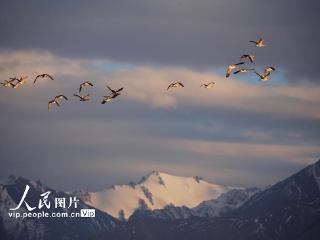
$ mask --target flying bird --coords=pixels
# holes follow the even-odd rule
[[[21,79],[21,81],[25,78],[21,78],[19,79],[15,77],[11,78],[8,78],[11,80],[3,80],[5,81],[0,83],[1,84],[5,87],[18,88],[19,86],[18,87],[18,82],[15,81],[20,81]]]
[[[111,88],[108,86],[107,87],[111,92],[113,97],[119,96],[121,91],[124,89],[123,87],[117,90],[115,90]]]
[[[167,88],[168,91],[170,88],[180,87],[184,87],[184,85],[180,82],[174,82],[176,83],[171,83]]]
[[[264,39],[260,38],[256,41],[248,41],[254,43],[257,48],[261,48],[266,46],[264,42]]]
[[[65,96],[61,94],[61,95],[54,96],[56,97],[52,100],[50,101],[49,101],[48,105],[48,109],[50,109],[53,104],[57,104],[55,105],[60,106],[60,101],[63,99],[67,100],[69,99]]]
[[[215,82],[211,82],[207,84],[203,84],[199,87],[202,87],[208,89],[212,88],[215,84]]]
[[[266,67],[264,70],[264,75],[268,75],[266,74],[273,72],[271,71],[275,71],[275,68],[273,67]]]
[[[59,102],[56,98],[48,102],[48,109],[50,109],[53,104],[55,104],[59,107],[60,106]]]
[[[107,88],[111,91],[111,95],[105,96],[103,96],[103,100],[102,100],[101,104],[106,104],[104,103],[110,102],[115,98],[119,96],[121,91],[124,89],[123,87],[117,90],[112,89],[111,87],[107,86]]]
[[[243,59],[248,59],[252,64],[254,62],[255,56],[251,54],[244,54],[240,57],[240,61],[245,60]]]
[[[89,101],[90,99],[90,95],[89,94],[85,95],[82,95],[74,94],[74,96],[78,97],[80,101],[83,101],[81,102],[85,101]]]
[[[7,81],[9,80],[4,80],[4,82],[0,82],[1,85],[5,87],[9,87],[14,88],[15,86],[15,85],[12,80]]]
[[[54,78],[50,75],[46,73],[41,74],[37,75],[34,81],[35,84],[38,78],[43,78],[47,77],[52,80],[54,80]]]
[[[232,64],[227,67],[226,78],[228,78],[234,69],[239,65],[241,65],[245,63],[246,62],[240,62],[238,63]]]
[[[244,68],[242,68],[238,70],[233,73],[234,74],[242,73],[246,73],[250,71],[254,71],[254,69]]]
[[[18,88],[22,85],[26,83],[25,79],[28,77],[21,77],[20,79],[16,77],[10,77],[12,78],[8,78],[11,80],[6,80],[2,83],[0,83],[1,84],[5,87],[8,87],[16,89]]]
[[[255,74],[258,75],[261,81],[265,81],[269,80],[270,73],[264,74],[262,75],[255,71]]]
[[[93,84],[91,82],[87,81],[82,83],[81,83],[79,88],[79,92],[81,92],[83,87],[91,86],[92,88]]]

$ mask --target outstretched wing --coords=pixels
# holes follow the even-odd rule
[[[174,86],[174,84],[172,82],[167,88],[168,91],[170,88]]]
[[[24,77],[19,78],[21,79],[16,79],[20,82],[28,78],[28,76],[24,76]]]
[[[114,95],[116,92],[116,91],[112,89],[108,86],[107,87]]]
[[[36,83],[37,79],[41,76],[39,75],[38,74],[34,80],[34,83]]]
[[[261,78],[263,78],[263,76],[257,72],[255,71],[253,72]]]
[[[47,74],[44,75],[46,76],[52,80],[54,80],[54,79],[51,75]]]
[[[121,92],[124,88],[123,87],[117,90],[116,91],[117,93]]]
[[[57,97],[59,99],[64,98],[65,100],[69,100],[68,99],[64,94],[63,96],[62,94]]]

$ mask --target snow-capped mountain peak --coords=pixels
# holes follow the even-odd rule
[[[158,209],[163,209],[166,205],[185,206],[191,209],[204,201],[218,198],[222,194],[234,188],[225,186],[206,182],[199,177],[184,177],[171,175],[163,172],[153,171],[145,176],[137,183],[131,182],[126,185],[117,185],[100,192],[93,192],[89,193],[90,199],[87,203],[101,210],[110,214],[115,217],[122,219],[128,219],[135,210],[140,208],[144,209],[146,208],[151,210]]]

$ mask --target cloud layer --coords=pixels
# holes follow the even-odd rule
[[[65,189],[72,189],[83,186],[92,190],[103,188],[109,185],[134,179],[152,170],[160,170],[182,175],[201,175],[209,180],[224,184],[252,186],[253,184],[266,185],[284,177],[319,157],[320,128],[319,121],[320,88],[301,85],[277,85],[270,82],[256,84],[236,79],[225,79],[216,73],[192,70],[180,67],[151,67],[147,65],[136,65],[126,66],[112,60],[61,57],[46,51],[7,51],[0,53],[0,79],[6,79],[14,75],[29,76],[27,85],[18,90],[0,87],[0,104],[2,111],[0,122],[0,129],[2,133],[0,148],[3,167],[0,171],[1,178],[13,173],[43,180],[54,186]],[[95,87],[85,90],[94,97],[91,102],[81,103],[72,97],[81,82],[89,79],[95,83]],[[101,96],[106,95],[106,84],[116,87],[125,87],[123,94],[110,105],[101,105]],[[71,98],[60,108],[47,109],[47,101],[59,93],[65,94]],[[39,81],[35,87],[32,83],[32,76],[47,70],[55,77],[55,81]],[[167,91],[166,87],[172,81],[183,81],[186,88]],[[200,84],[214,80],[217,84],[212,90],[200,89]],[[66,184],[65,179],[70,175],[74,176]]]

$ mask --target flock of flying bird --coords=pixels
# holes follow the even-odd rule
[[[270,77],[271,72],[275,70],[275,68],[270,66],[266,67],[265,68],[263,73],[261,74],[254,70],[256,69],[252,68],[240,68],[236,71],[233,71],[239,66],[245,64],[245,60],[247,59],[250,63],[253,63],[255,58],[255,56],[251,54],[243,54],[240,58],[240,62],[233,64],[229,65],[227,69],[226,78],[228,78],[231,74],[246,73],[250,71],[252,71],[258,76],[261,81],[265,81],[269,80],[269,75]],[[264,42],[264,39],[260,38],[256,41],[250,41],[248,42],[254,43],[257,48],[261,48],[266,46]]]
[[[252,71],[259,77],[260,81],[266,81],[270,80],[270,76],[271,72],[275,71],[275,67],[269,66],[264,68],[264,72],[262,73],[257,72],[254,68],[248,68],[244,67],[242,68],[238,68],[238,66],[240,66],[246,63],[245,61],[247,60],[251,63],[253,63],[255,59],[255,56],[251,54],[243,54],[240,58],[240,62],[232,64],[231,64],[227,67],[226,74],[226,78],[229,78],[231,74],[247,73],[248,72]],[[257,48],[261,48],[266,46],[264,40],[265,39],[260,38],[256,41],[249,41],[250,43],[254,43]],[[184,87],[184,84],[180,82],[176,82],[170,84],[167,89],[168,90],[171,88],[180,87]],[[203,84],[199,87],[202,87],[208,89],[212,88],[215,84],[215,82],[209,82],[211,83]]]
[[[5,87],[9,87],[15,89],[16,89],[25,84],[28,77],[22,77],[20,78],[14,77],[12,78],[8,78],[11,80],[5,80],[4,82],[0,82],[1,85]],[[90,87],[95,86],[90,81],[86,81],[86,82],[81,83],[79,89],[79,94],[74,94],[75,97],[79,98],[79,101],[83,102],[88,101],[91,99],[90,94],[84,95],[80,95],[80,94],[84,88],[85,87]],[[110,95],[104,96],[102,101],[101,104],[104,104],[110,102],[115,98],[119,96],[121,91],[123,90],[123,87],[117,90],[112,89],[111,87],[107,86],[111,93]],[[56,106],[60,106],[61,100],[64,100],[63,99],[68,101],[68,99],[65,95],[61,94],[56,96],[51,100],[48,103],[48,109],[49,109],[55,104]],[[34,80],[34,85],[40,77],[42,79],[46,78],[51,80],[55,80],[54,79],[51,75],[47,73],[43,73],[36,76]]]
[[[254,63],[255,56],[251,54],[243,54],[240,58],[240,62],[232,64],[227,67],[226,78],[227,78],[232,74],[246,73],[252,71],[258,76],[261,81],[265,81],[269,80],[269,75],[276,69],[270,66],[265,68],[262,74],[258,73],[254,68],[237,68],[245,63],[247,59],[250,63]],[[0,82],[2,86],[11,88],[15,89],[25,84],[28,77],[22,77],[20,78],[14,77],[9,80],[5,80],[4,82]],[[90,94],[84,95],[79,95],[85,87],[90,87],[95,86],[89,80],[80,84],[79,93],[73,95],[76,97],[82,102],[88,101],[91,99]],[[110,102],[121,94],[121,92],[124,88],[123,87],[116,90],[112,89],[111,87],[107,86],[107,88],[111,94],[103,97],[101,104],[105,104]],[[61,100],[69,100],[66,96],[62,94],[56,96],[48,102],[48,109],[50,109],[53,105],[60,106]],[[36,76],[34,80],[34,85],[38,79],[46,79],[55,80],[50,74],[44,73]],[[265,47],[264,39],[260,38],[256,41],[251,41],[249,42],[254,43],[257,48]],[[175,82],[170,84],[167,88],[167,90],[178,87],[184,87],[184,84],[180,82]],[[215,84],[215,82],[211,82],[206,84],[202,84],[201,87],[208,89],[212,88]]]

